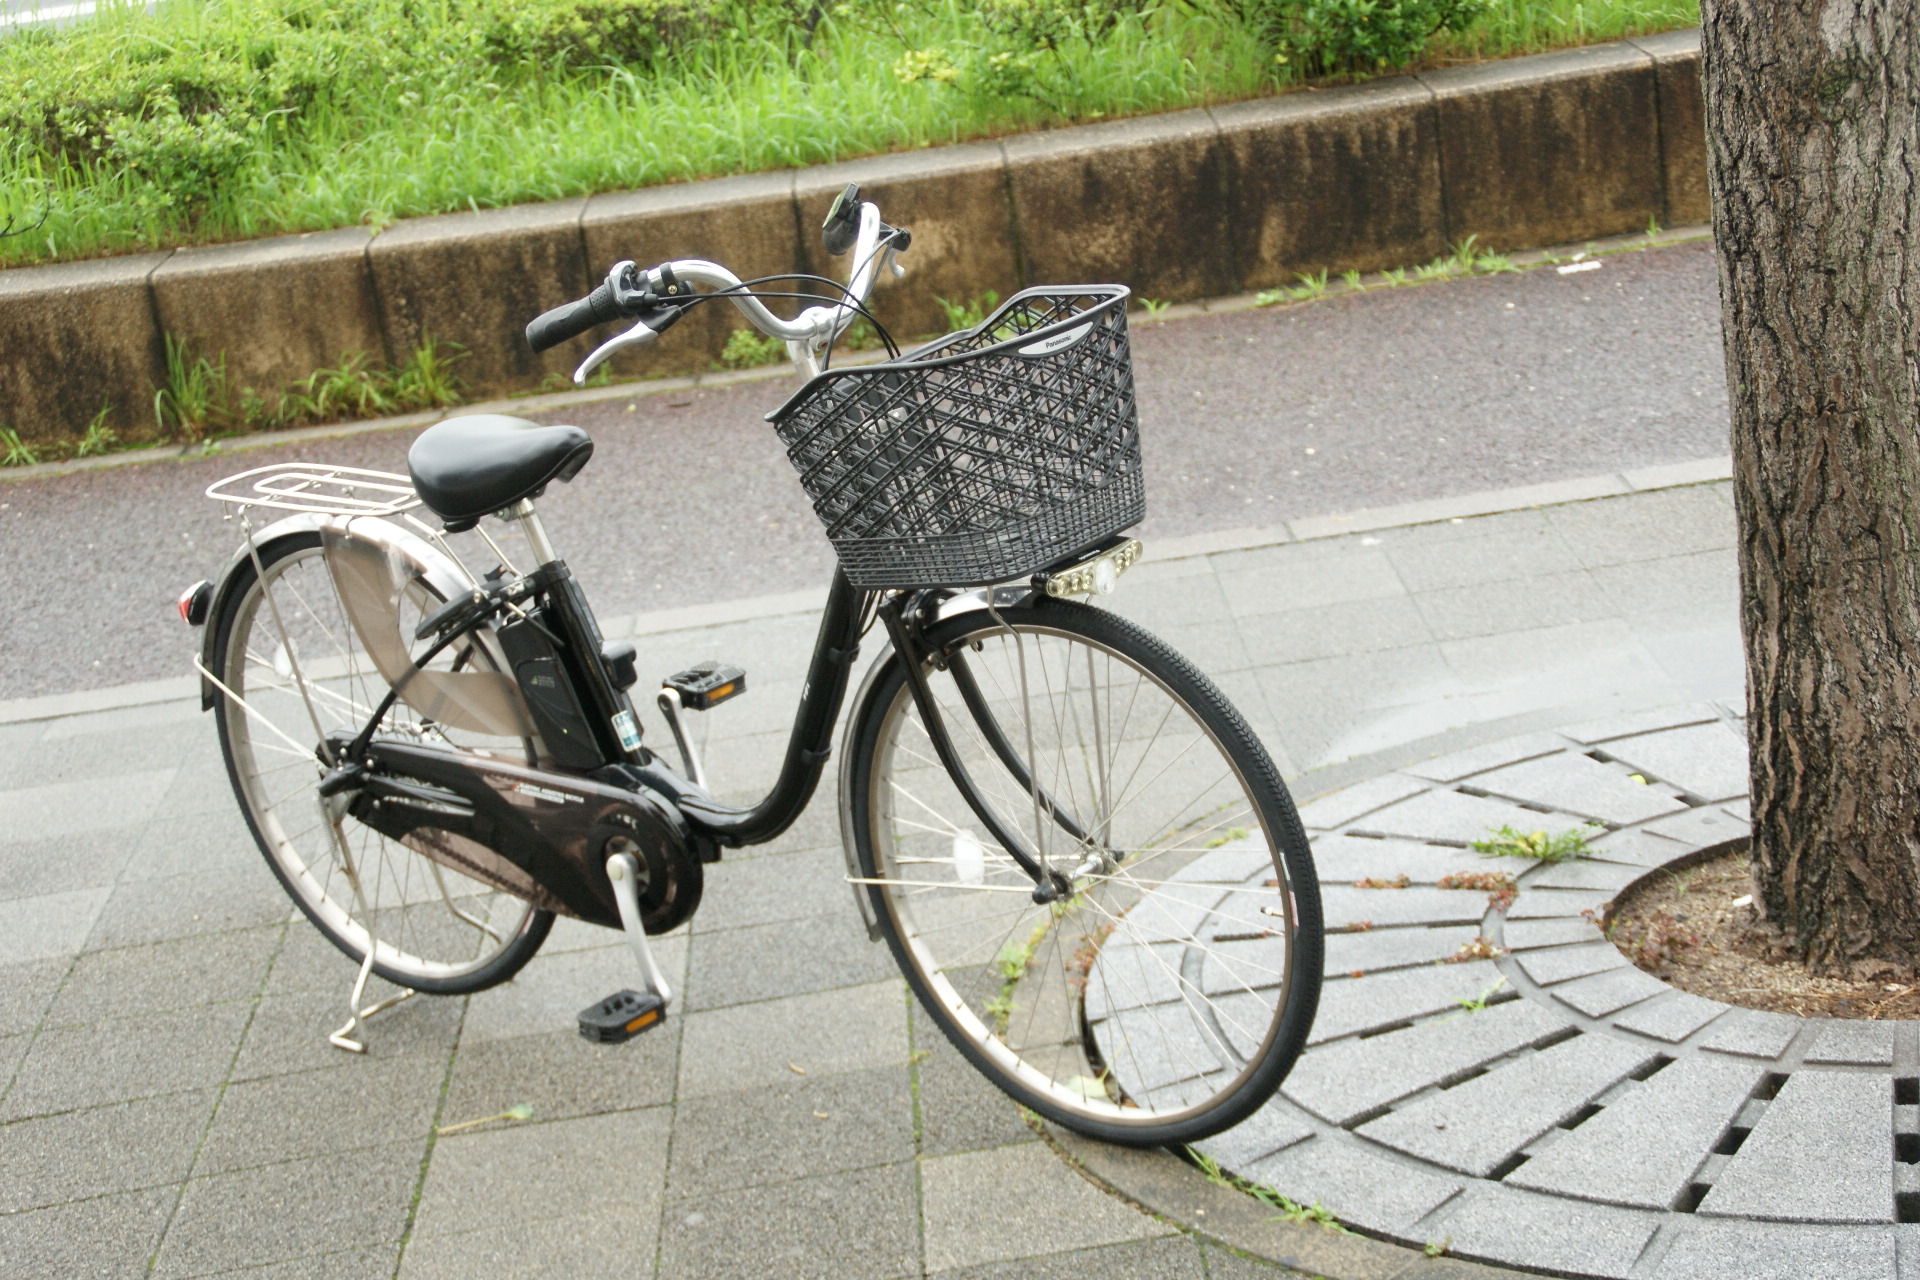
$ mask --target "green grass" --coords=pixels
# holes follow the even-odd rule
[[[488,24],[538,6],[489,0],[161,0],[151,16],[130,2],[72,27],[0,37],[0,121],[0,207],[0,264],[41,261],[346,225],[784,167],[1253,96],[1293,87],[1298,76],[1234,10],[1207,0],[1170,0],[995,64],[975,6],[956,0],[836,5],[807,44],[786,28],[728,33],[637,62],[504,54],[488,41]],[[1490,0],[1490,13],[1467,31],[1436,36],[1426,64],[1524,52],[1695,23],[1694,0]],[[583,13],[661,5],[667,0],[577,0]]]

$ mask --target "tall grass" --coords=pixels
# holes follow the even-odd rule
[[[393,219],[822,162],[1065,123],[1143,114],[1290,88],[1294,75],[1230,9],[1199,0],[1176,0],[1121,18],[1089,41],[1063,43],[1045,58],[1043,91],[996,96],[895,72],[906,49],[957,46],[975,37],[976,15],[964,0],[923,0],[878,23],[829,18],[809,45],[751,37],[693,46],[653,69],[603,65],[554,74],[537,66],[457,66],[460,40],[420,52],[418,67],[392,49],[385,70],[355,72],[292,111],[272,114],[244,136],[244,157],[205,197],[183,202],[150,176],[98,160],[49,155],[22,135],[0,138],[0,223],[13,222],[0,244],[0,264],[53,260]],[[1435,39],[1429,63],[1521,52],[1690,24],[1698,20],[1694,0],[1493,0],[1493,13],[1471,30]],[[0,37],[0,76],[8,75],[12,41],[34,40],[44,55],[84,37],[90,49],[191,42],[223,23],[293,0],[160,0],[151,16],[134,4],[107,8],[86,28]],[[459,22],[452,0],[365,0],[415,23],[423,10]]]

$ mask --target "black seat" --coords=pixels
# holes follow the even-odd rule
[[[575,426],[544,426],[505,415],[471,415],[448,419],[423,432],[409,448],[408,467],[415,490],[422,502],[456,532],[470,528],[482,517],[541,493],[550,481],[569,481],[589,461],[594,445],[586,432]]]

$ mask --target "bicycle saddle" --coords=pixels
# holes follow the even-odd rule
[[[422,503],[441,518],[451,533],[471,528],[480,518],[540,494],[552,480],[570,481],[590,459],[594,443],[584,430],[574,426],[543,426],[506,415],[469,415],[447,419],[423,432],[410,447],[407,466],[414,487]]]

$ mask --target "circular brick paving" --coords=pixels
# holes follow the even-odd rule
[[[1806,1019],[1739,1009],[1676,990],[1629,965],[1586,916],[1650,870],[1747,832],[1742,726],[1721,707],[1700,706],[1612,719],[1474,748],[1377,777],[1306,805],[1329,923],[1327,979],[1311,1044],[1277,1098],[1240,1127],[1199,1145],[1224,1168],[1303,1203],[1320,1203],[1357,1230],[1414,1246],[1444,1241],[1453,1256],[1574,1275],[1659,1280],[1895,1278],[1901,1251],[1919,1258],[1920,1168],[1920,1041],[1913,1024]],[[1555,831],[1597,820],[1590,861],[1527,866],[1504,913],[1481,891],[1438,888],[1443,876],[1526,866],[1481,858],[1465,846],[1500,825]],[[1249,874],[1226,845],[1182,877],[1233,885]],[[1089,984],[1090,1020],[1126,1012],[1091,1008],[1101,984],[1098,967]],[[1477,937],[1492,945],[1492,958],[1460,957]],[[1101,964],[1127,964],[1125,953],[1111,946]]]

